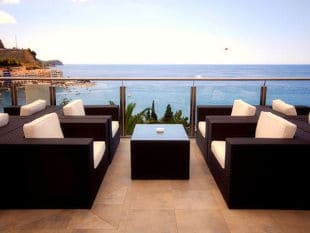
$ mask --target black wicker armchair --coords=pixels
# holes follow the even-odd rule
[[[208,166],[229,208],[253,208],[296,209],[310,209],[310,189],[307,184],[310,178],[309,168],[310,134],[303,131],[298,128],[293,139],[255,138],[256,123],[254,119],[245,118],[215,117],[206,117],[209,137],[210,141],[225,140],[225,154],[223,164],[217,159],[213,151],[209,149],[207,160]]]
[[[61,127],[65,138],[25,138],[22,127],[20,127],[0,137],[0,147],[1,151],[0,162],[0,181],[1,185],[0,200],[0,208],[91,208],[92,204],[109,165],[109,147],[106,148],[101,159],[95,167],[94,164],[94,142],[93,135],[103,139],[108,137],[108,119],[102,119],[90,122],[86,119],[77,119],[73,122],[60,121]]]

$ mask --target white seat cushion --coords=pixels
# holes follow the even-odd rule
[[[272,109],[279,112],[284,114],[286,115],[293,116],[297,116],[297,112],[295,106],[288,104],[283,101],[279,99],[277,99],[272,101]]]
[[[284,119],[283,118],[269,112],[264,112],[262,111],[259,117],[257,124],[255,135],[256,138],[293,138],[295,134],[297,127],[296,125]]]
[[[47,104],[46,100],[39,99],[31,103],[21,106],[20,112],[20,116],[28,116],[43,110],[45,109]]]
[[[23,129],[25,138],[64,138],[63,133],[61,129],[60,124],[58,117],[56,113],[50,113],[36,119],[28,123],[24,124]]]
[[[234,100],[234,103],[232,109],[231,116],[254,116],[256,112],[256,107],[247,103],[242,100],[238,99],[240,100]]]
[[[7,125],[9,121],[9,115],[6,113],[0,113],[0,127]]]
[[[204,121],[199,121],[198,124],[198,129],[204,138],[205,136],[206,138],[206,122]]]
[[[225,167],[225,158],[226,142],[224,141],[212,141],[211,144],[211,150],[214,155],[222,168],[224,169]]]
[[[112,121],[112,138],[114,138],[114,137],[117,132],[119,128],[119,122],[117,121]]]
[[[74,100],[70,102],[66,105],[63,107],[63,111],[65,116],[85,116],[85,113],[83,101],[80,99],[76,100]]]
[[[105,141],[94,141],[93,146],[93,152],[94,168],[96,169],[100,162],[104,154],[105,150]]]

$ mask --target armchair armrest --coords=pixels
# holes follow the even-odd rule
[[[8,106],[3,108],[4,112],[9,114],[10,115],[15,116],[13,115],[19,116],[20,114],[20,106]]]
[[[47,105],[46,108],[29,116],[23,116],[24,118],[27,117],[30,119],[34,119],[45,114],[51,113],[54,112],[59,112],[61,110],[60,106],[51,105]],[[12,116],[20,116],[20,110],[21,106],[6,106],[8,107],[4,107],[4,112],[7,113]]]
[[[294,106],[296,107],[297,115],[308,115],[310,111],[310,107],[309,106],[299,105]]]
[[[42,139],[30,139],[22,138],[18,136],[14,138],[15,133],[12,133],[5,138],[1,138],[0,142],[1,150],[5,156],[0,156],[0,173],[5,172],[10,172],[3,176],[0,176],[0,179],[4,179],[7,174],[11,174],[13,176],[8,180],[16,176],[16,179],[22,179],[15,174],[19,172],[23,176],[29,173],[31,174],[33,170],[45,172],[48,170],[52,170],[51,175],[62,171],[57,171],[56,167],[66,170],[71,169],[79,169],[89,171],[89,169],[93,169],[93,138],[64,138],[60,139],[56,138]],[[26,169],[26,170],[23,175],[22,171]],[[15,186],[17,183],[12,182]]]
[[[307,155],[310,150],[310,146],[309,142],[303,140],[293,139],[280,139],[258,138],[226,138],[226,152],[228,167],[233,168],[235,166],[239,166],[254,167],[260,164],[264,167],[271,165],[273,161],[276,163],[272,165],[280,165],[283,166],[285,162],[289,166],[296,162],[299,167],[303,166],[302,158],[310,162],[310,156]],[[242,161],[240,164],[240,159]],[[287,174],[291,172],[286,172]]]
[[[231,115],[232,107],[232,105],[198,105],[197,108],[197,120],[200,121],[204,121],[205,117],[211,115]]]
[[[117,105],[88,105],[84,106],[84,107],[86,115],[110,115],[112,116],[112,120],[119,121],[119,106]]]
[[[211,140],[225,140],[225,138],[232,137],[254,137],[258,118],[255,116],[245,117],[241,116],[239,117],[233,116],[235,117],[229,116],[209,116],[205,117],[206,122],[206,126],[207,138]]]
[[[85,138],[94,138],[94,140],[104,140],[108,143],[110,142],[111,128],[111,116],[68,116],[60,118],[61,127],[65,137],[78,138],[76,137]]]
[[[269,106],[259,106],[257,107],[258,113],[261,111],[269,111],[275,114],[283,117],[289,119],[293,119],[297,117],[293,116],[288,116],[284,114],[279,112],[272,109],[272,106],[268,105]],[[310,107],[309,106],[301,105],[295,105],[296,110],[297,114],[297,116],[308,115],[310,111]]]
[[[91,187],[94,174],[93,159],[93,140],[89,138],[40,139],[27,139],[19,137],[15,140],[8,138],[0,140],[1,149],[0,166],[0,182],[3,188],[0,194],[0,208],[7,208],[69,208],[76,207],[84,208],[90,206],[93,195],[93,191]]]

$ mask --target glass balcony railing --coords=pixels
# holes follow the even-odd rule
[[[234,99],[242,99],[254,105],[270,105],[273,99],[282,99],[294,105],[305,105],[309,106],[310,98],[310,78],[305,77],[301,78],[271,78],[265,77],[243,78],[203,78],[199,77],[191,78],[179,78],[169,77],[165,78],[147,77],[118,77],[88,78],[84,77],[68,78],[34,78],[10,77],[10,79],[4,78],[0,78],[0,111],[6,106],[13,105],[21,105],[27,103],[34,97],[48,99],[52,105],[60,105],[74,99],[83,99],[83,102],[88,105],[95,104],[116,104],[120,106],[121,113],[123,137],[126,133],[125,126],[126,126],[125,117],[126,107],[130,105],[134,105],[133,114],[138,114],[149,108],[153,108],[159,120],[163,117],[169,105],[173,114],[178,114],[182,119],[187,121],[190,136],[194,135],[196,112],[196,105],[228,105],[232,104]],[[37,88],[44,86],[41,91]]]

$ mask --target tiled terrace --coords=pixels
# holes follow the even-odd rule
[[[73,233],[203,233],[304,233],[310,232],[310,211],[272,210],[228,210],[195,142],[191,139],[191,175],[190,180],[177,180],[131,181],[130,176],[130,139],[122,139],[113,162],[109,168],[93,206],[91,210],[0,210],[0,232],[6,232]]]

